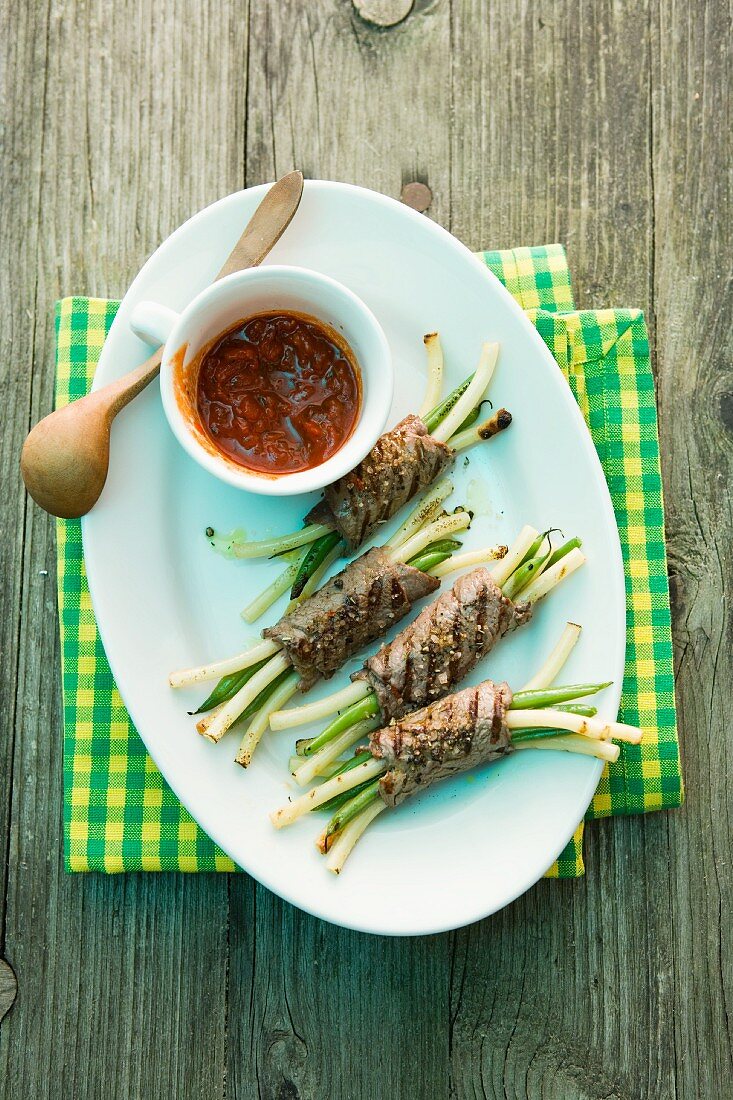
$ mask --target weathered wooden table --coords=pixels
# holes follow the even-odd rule
[[[418,0],[401,24],[379,28],[359,16],[351,0],[34,0],[1,0],[3,26],[0,347],[3,392],[0,646],[3,694],[0,712],[1,948],[18,975],[18,999],[0,1027],[0,1090],[6,1098],[292,1097],[323,1098],[713,1098],[733,1096],[731,916],[731,727],[733,518],[729,496],[733,454],[730,11],[725,0],[689,4],[662,0]],[[405,182],[426,181],[434,194],[429,213],[472,247],[564,241],[581,305],[643,305],[651,325],[657,371],[676,651],[677,686],[688,801],[683,811],[594,824],[587,832],[587,878],[576,883],[543,882],[507,910],[462,932],[413,941],[377,939],[339,930],[297,912],[242,875],[64,876],[61,855],[61,735],[53,523],[24,497],[16,467],[28,425],[52,407],[52,304],[61,293],[119,295],[159,240],[201,206],[230,191],[276,177],[294,166],[311,176],[354,181],[398,197]],[[370,0],[385,16],[410,2]]]

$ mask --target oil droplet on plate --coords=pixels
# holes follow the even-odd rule
[[[466,507],[476,516],[488,516],[492,514],[492,505],[486,481],[479,478],[473,478],[468,483],[465,496]]]

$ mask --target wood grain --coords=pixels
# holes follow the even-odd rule
[[[655,338],[674,612],[677,683],[688,798],[684,811],[593,824],[586,840],[587,878],[577,883],[542,883],[507,910],[466,930],[416,941],[371,938],[332,928],[288,906],[243,875],[64,876],[61,861],[61,764],[52,523],[24,499],[19,478],[2,478],[0,786],[3,891],[0,897],[1,952],[17,972],[21,994],[0,1028],[0,1096],[100,1100],[175,1095],[196,1098],[523,1098],[553,1100],[723,1097],[730,1093],[733,1019],[730,733],[733,424],[729,56],[732,13],[724,0],[689,6],[677,0],[417,0],[403,22],[385,29],[362,19],[351,1],[122,0],[112,8],[103,0],[31,0],[23,6],[0,0],[4,26],[0,126],[1,239],[11,262],[0,267],[0,369],[6,413],[0,444],[3,471],[12,470],[29,424],[52,408],[52,300],[71,291],[119,295],[161,239],[198,208],[227,192],[299,167],[308,175],[358,182],[398,197],[404,184],[420,180],[433,191],[429,214],[474,247],[563,240],[568,246],[580,305],[643,305]]]
[[[48,4],[4,5],[4,26],[14,26],[3,45],[12,124],[5,131],[21,161],[1,159],[13,202],[3,204],[3,244],[14,266],[3,290],[3,371],[13,371],[4,388],[13,410],[12,432],[3,433],[8,470],[15,468],[23,433],[52,406],[53,372],[52,311],[55,297],[81,290],[102,295],[120,294],[158,241],[204,203],[242,185],[246,87],[247,19],[240,3],[117,4],[114,15],[103,1],[80,5],[52,0]],[[224,876],[66,877],[61,866],[61,747],[53,524],[25,500],[17,481],[4,480],[4,491],[13,490],[2,518],[18,539],[18,549],[3,570],[17,589],[3,615],[2,631],[22,625],[19,641],[8,645],[7,660],[14,659],[15,717],[2,707],[3,782],[11,776],[10,819],[2,949],[18,975],[22,995],[0,1029],[0,1096],[45,1098],[174,1095],[207,1097],[223,1091],[228,883]],[[223,54],[199,50],[209,35],[226,44]],[[173,127],[168,112],[175,108],[197,124]],[[214,82],[215,101],[204,93]]]
[[[385,1096],[408,1099],[447,1089],[448,1071],[446,1019],[448,958],[446,937],[420,941],[384,941],[333,928],[297,912],[257,886],[256,894],[257,940],[255,981],[242,989],[230,981],[231,1019],[240,1021],[248,1008],[249,1028],[230,1027],[230,1081],[238,1081],[234,1095],[371,1098]],[[447,219],[449,204],[449,69],[432,64],[434,56],[449,56],[449,6],[438,3],[386,32],[366,25],[348,4],[316,0],[306,5],[253,4],[250,28],[250,78],[247,162],[253,183],[298,166],[313,177],[344,179],[374,187],[398,197],[404,182],[428,177],[437,198],[430,212]],[[250,946],[240,933],[249,904],[241,879],[232,880],[232,923],[230,975],[238,971],[237,957]],[[406,1049],[421,1051],[419,1068],[403,1056]],[[361,1040],[379,1034],[378,1046]]]
[[[560,239],[567,245],[579,305],[651,304],[653,251],[652,183],[649,159],[651,46],[647,12],[640,20],[638,3],[595,4],[581,12],[575,3],[495,5],[484,20],[482,3],[453,4],[453,42],[462,63],[454,87],[452,230],[474,247]],[[588,878],[577,884],[540,883],[505,914],[454,935],[451,996],[453,1089],[456,1096],[628,1097],[672,1095],[674,1087],[674,1036],[667,1025],[671,988],[663,979],[669,957],[670,904],[666,894],[668,848],[664,818],[594,825],[586,844],[589,858]],[[637,964],[639,938],[644,941],[644,966]],[[643,844],[647,832],[658,840],[653,846]],[[603,926],[614,930],[608,938],[600,936]]]
[[[678,1064],[677,1086],[680,1096],[714,1096],[729,1091],[733,1075],[733,955],[731,951],[731,908],[733,901],[733,752],[729,716],[733,664],[731,602],[733,595],[733,518],[730,489],[733,472],[733,442],[728,397],[733,390],[733,278],[733,183],[730,154],[732,126],[730,93],[731,11],[724,5],[712,5],[699,19],[684,5],[661,5],[653,19],[653,71],[655,231],[654,295],[657,333],[658,391],[671,572],[673,579],[677,690],[687,788],[687,813],[672,816],[669,831],[669,866],[676,869],[669,883],[674,992],[672,1024],[676,1050],[686,1052]]]
[[[17,981],[14,972],[8,963],[4,960],[0,960],[0,1024],[14,1004],[17,994]]]

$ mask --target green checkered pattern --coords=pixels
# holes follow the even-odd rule
[[[627,611],[626,663],[619,718],[645,730],[641,746],[623,745],[618,763],[606,766],[586,819],[679,806],[683,796],[677,735],[662,492],[654,385],[649,356],[648,336],[642,311],[634,309],[575,310],[565,252],[561,245],[481,253],[483,261],[504,283],[526,311],[558,363],[583,412],[606,475],[617,520],[625,568]],[[558,877],[574,877],[582,873],[582,826],[548,874]]]
[[[627,599],[627,657],[620,718],[645,728],[642,746],[623,745],[619,762],[605,769],[587,818],[679,806],[682,790],[675,719],[672,658],[655,401],[645,322],[639,310],[575,311],[566,256],[560,245],[479,254],[525,309],[555,357],[583,411],[606,472],[619,526],[625,566]],[[58,521],[58,590],[61,628],[64,702],[64,819],[66,867],[69,871],[186,870],[237,870],[234,864],[208,839],[169,790],[132,725],[114,683],[96,628],[86,581],[79,521]],[[57,406],[63,405],[87,392],[107,333],[119,303],[78,297],[65,299],[57,305]],[[582,824],[548,875],[573,878],[582,874]]]
[[[57,569],[62,658],[64,714],[64,824],[66,869],[72,871],[187,870],[237,870],[234,864],[205,835],[170,790],[150,758],[132,724],[114,682],[96,626],[84,568],[80,521],[57,521],[58,562]],[[119,302],[75,297],[58,302],[56,312],[57,353],[56,402],[57,408],[88,392],[105,338],[118,309]]]

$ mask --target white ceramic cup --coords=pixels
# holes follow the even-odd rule
[[[385,426],[392,400],[394,377],[391,354],[384,332],[371,311],[355,294],[331,278],[306,269],[274,265],[233,273],[204,290],[179,314],[162,305],[147,301],[137,304],[130,317],[132,330],[147,343],[164,346],[160,375],[163,409],[174,434],[189,455],[211,474],[228,484],[258,494],[286,497],[323,488],[353,468],[370,451]],[[199,353],[234,325],[258,313],[282,310],[308,314],[333,328],[350,345],[361,374],[362,401],[359,417],[353,432],[340,449],[326,461],[312,469],[274,476],[244,468],[215,449],[192,413],[186,415],[180,399],[180,375]]]

